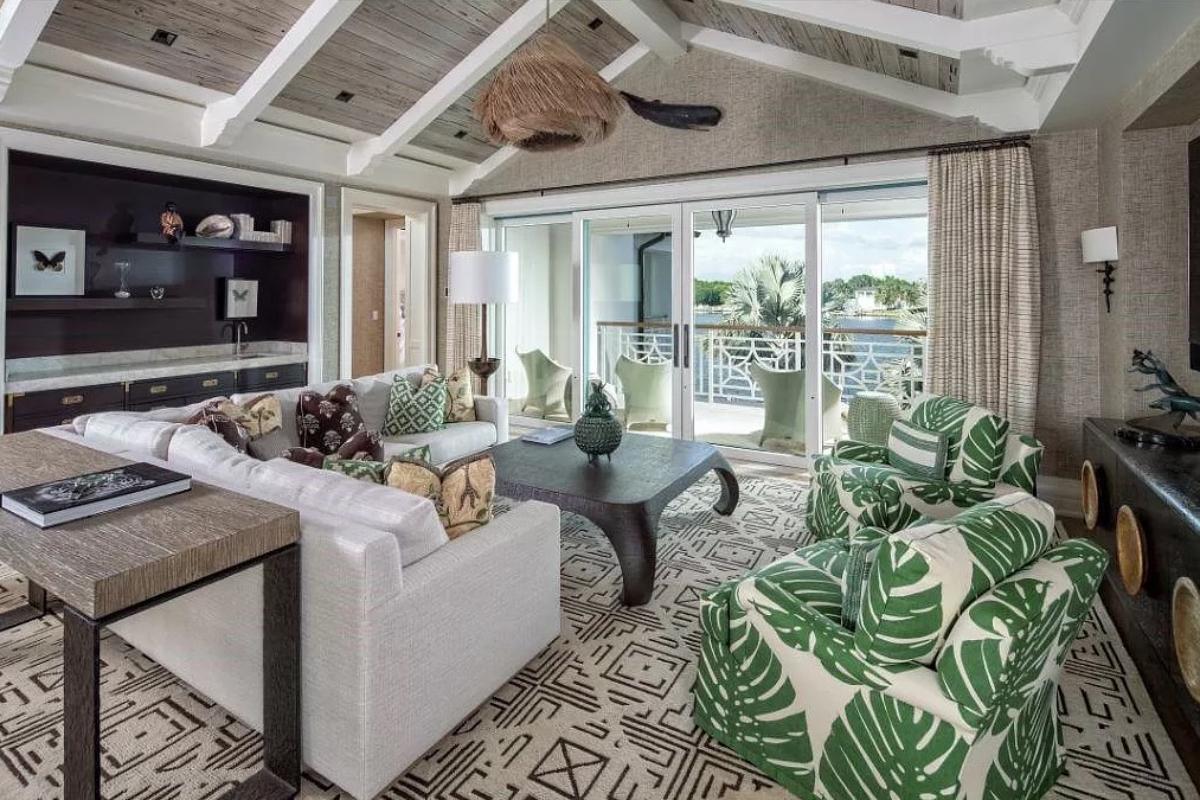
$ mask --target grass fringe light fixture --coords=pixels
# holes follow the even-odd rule
[[[487,135],[494,141],[529,151],[552,151],[599,143],[610,135],[626,104],[625,100],[592,68],[565,43],[551,34],[543,32],[527,43],[498,70],[490,85],[479,95],[474,110]]]

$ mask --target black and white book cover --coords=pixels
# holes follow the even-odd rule
[[[48,527],[188,490],[191,485],[190,476],[144,462],[139,462],[108,470],[86,474],[14,490],[0,495],[0,507],[42,527]]]

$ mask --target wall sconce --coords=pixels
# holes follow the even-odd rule
[[[1105,263],[1104,267],[1095,271],[1103,275],[1104,294],[1107,313],[1111,312],[1111,297],[1113,293],[1111,286],[1114,281],[1113,274],[1115,267],[1112,262],[1119,261],[1117,228],[1113,226],[1082,231],[1081,239],[1083,258],[1084,263]]]

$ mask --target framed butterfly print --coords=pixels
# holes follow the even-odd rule
[[[15,231],[14,264],[14,295],[53,295],[57,296],[84,295],[85,288],[86,230],[18,225]]]
[[[224,318],[232,320],[237,319],[247,319],[257,317],[257,306],[258,280],[228,278],[230,279],[225,279]]]

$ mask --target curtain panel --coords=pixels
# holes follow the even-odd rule
[[[464,366],[468,360],[479,356],[481,348],[481,320],[480,307],[476,305],[460,305],[448,303],[446,307],[445,322],[442,334],[445,345],[445,363],[441,365],[443,374],[449,375],[452,371]],[[481,206],[477,203],[464,203],[451,206],[449,241],[449,252],[482,250],[482,236],[480,224]],[[448,264],[441,280],[443,296],[448,287]]]
[[[1029,147],[1020,145],[932,154],[929,159],[929,189],[930,317],[926,377],[928,391],[960,398],[985,407],[1010,420],[1014,432],[1032,434],[1035,424],[1041,332],[1040,256],[1035,192]]]

